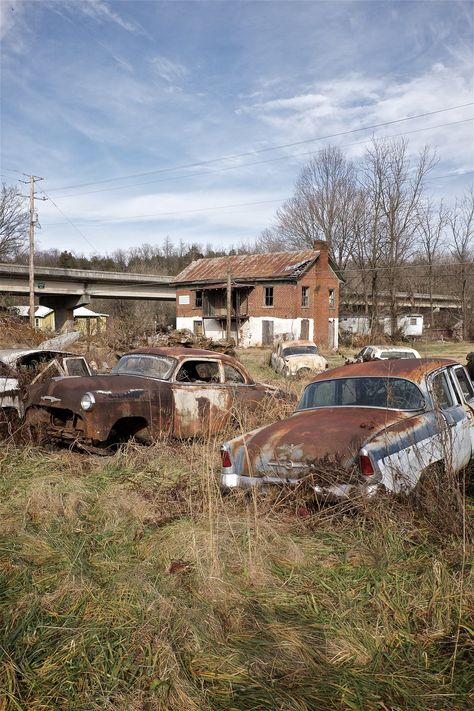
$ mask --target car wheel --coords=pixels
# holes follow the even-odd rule
[[[30,408],[27,412],[25,417],[24,432],[25,439],[30,443],[34,445],[41,445],[49,440],[46,430],[45,413],[38,408]]]

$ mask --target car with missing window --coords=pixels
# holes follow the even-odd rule
[[[407,359],[421,358],[420,353],[415,349],[410,347],[396,346],[385,346],[367,345],[362,348],[354,357],[347,360],[346,363],[361,362],[368,362],[374,360]]]
[[[122,356],[109,375],[96,375],[72,380],[56,379],[30,389],[25,418],[34,434],[40,432],[52,439],[73,442],[90,451],[135,437],[147,442],[161,435],[172,435],[179,438],[189,438],[219,431],[231,418],[235,405],[254,410],[267,397],[281,397],[281,391],[273,386],[255,383],[241,363],[234,358],[217,352],[183,347],[151,347],[132,351]]]
[[[328,361],[319,353],[317,345],[313,342],[308,340],[289,340],[276,343],[271,355],[270,364],[275,371],[286,377],[303,377],[315,373],[321,372],[328,368]]]
[[[242,435],[223,444],[221,451],[222,460],[221,485],[225,490],[266,485],[298,485],[304,482],[319,499],[343,499],[360,496],[369,497],[382,490],[398,493],[407,493],[413,490],[424,475],[440,466],[457,474],[474,459],[474,387],[464,367],[455,361],[446,359],[395,359],[343,366],[316,376],[305,388],[295,412],[288,418]]]
[[[23,405],[22,390],[32,384],[43,382],[53,377],[80,376],[91,376],[91,368],[84,357],[76,354],[50,349],[0,349],[0,419],[18,418],[23,416],[24,407]]]

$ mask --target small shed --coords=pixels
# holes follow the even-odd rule
[[[83,306],[73,309],[74,322],[76,327],[86,336],[96,335],[102,332],[106,329],[108,314],[96,312],[86,307]]]
[[[48,307],[40,305],[35,308],[35,328],[44,331],[55,331],[55,317],[54,310]],[[16,313],[21,318],[27,320],[29,319],[29,305],[19,305],[17,306],[12,306],[11,311]]]

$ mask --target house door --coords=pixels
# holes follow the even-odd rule
[[[302,340],[309,340],[309,319],[302,319],[301,323],[300,338]]]
[[[328,345],[329,349],[334,349],[336,340],[335,337],[335,320],[333,319],[329,319],[328,324]]]
[[[274,322],[270,320],[262,320],[262,345],[273,345],[274,329]]]

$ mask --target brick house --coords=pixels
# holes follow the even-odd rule
[[[313,250],[232,256],[200,259],[193,262],[173,279],[177,296],[177,329],[184,328],[218,339],[226,336],[227,282],[230,273],[232,306],[232,335],[241,346],[270,345],[275,337],[287,335],[292,338],[311,339],[324,348],[338,348],[339,279],[334,265],[329,258],[326,241],[316,241]]]

